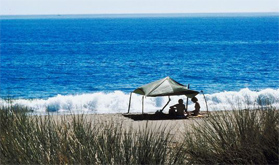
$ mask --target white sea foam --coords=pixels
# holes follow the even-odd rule
[[[0,106],[23,106],[33,110],[34,112],[41,113],[50,112],[69,113],[126,113],[128,109],[129,99],[130,95],[121,91],[117,91],[109,93],[99,92],[98,93],[75,95],[59,95],[46,99],[17,99],[8,101],[0,98]],[[259,91],[252,91],[247,88],[237,91],[227,91],[211,94],[205,94],[208,105],[209,111],[222,110],[241,109],[252,108],[256,108],[264,106],[271,106],[279,109],[279,89],[266,89]],[[144,112],[154,112],[162,108],[168,100],[168,97],[148,97],[144,99]],[[138,113],[142,112],[142,96],[133,93],[132,97],[130,113]],[[186,96],[172,96],[170,104],[165,108],[164,112],[167,112],[170,105],[176,104],[178,99],[183,98],[186,104]],[[201,110],[206,110],[206,106],[204,98],[200,93],[197,97],[201,106]],[[189,99],[189,110],[193,110],[194,105]]]

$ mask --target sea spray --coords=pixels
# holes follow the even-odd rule
[[[128,109],[129,97],[129,93],[125,93],[121,91],[109,92],[111,93],[99,92],[89,94],[71,95],[59,95],[45,99],[8,99],[10,100],[0,99],[0,106],[21,106],[32,110],[37,113],[53,112],[66,113],[95,113],[99,114],[104,113],[126,113]],[[207,99],[208,105],[210,111],[240,109],[250,109],[269,106],[279,109],[279,89],[266,89],[259,91],[252,91],[247,88],[245,88],[239,91],[227,91],[211,94],[205,94],[205,98]],[[144,100],[144,112],[149,113],[153,113],[158,110],[162,109],[168,100],[168,97],[146,97]],[[142,95],[133,94],[132,96],[130,113],[142,113]],[[170,105],[176,104],[179,99],[184,99],[184,103],[186,104],[186,96],[171,96],[171,101],[163,112],[167,113]],[[197,97],[201,106],[201,110],[205,112],[206,108],[205,101],[203,96],[200,93]],[[194,110],[194,105],[190,100],[188,110]]]

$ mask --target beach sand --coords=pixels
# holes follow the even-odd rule
[[[203,117],[192,117],[185,119],[164,119],[148,120],[144,118],[144,117],[139,120],[126,117],[122,114],[118,113],[116,114],[85,114],[79,115],[81,114],[69,115],[52,115],[54,120],[57,122],[64,122],[66,121],[70,123],[72,121],[73,117],[80,117],[82,116],[85,120],[86,123],[91,123],[92,125],[105,124],[112,124],[116,126],[120,126],[121,124],[121,128],[128,130],[131,129],[132,131],[136,131],[141,130],[147,128],[154,133],[162,134],[162,132],[167,133],[169,133],[172,137],[173,142],[178,142],[185,136],[185,132],[190,129],[191,129],[191,125],[201,123],[203,120],[207,115],[208,114],[203,113]],[[142,114],[133,114],[131,115],[142,116]],[[145,114],[145,116],[148,115],[153,115],[151,114]]]

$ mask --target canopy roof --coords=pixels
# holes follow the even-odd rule
[[[182,95],[186,95],[186,96],[191,98],[195,96],[199,93],[198,91],[190,90],[185,86],[177,82],[169,77],[167,77],[150,83],[140,87],[134,90],[133,93],[137,93],[138,94],[152,97],[161,96]]]

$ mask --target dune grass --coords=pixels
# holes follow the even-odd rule
[[[0,111],[1,122],[0,145],[0,152],[1,164],[167,164],[165,163],[173,164],[183,162],[183,158],[175,152],[179,152],[169,145],[171,138],[168,132],[163,128],[158,127],[157,130],[162,130],[161,133],[154,133],[151,128],[147,125],[135,131],[131,129],[123,129],[122,123],[110,122],[88,122],[85,115],[72,115],[70,120],[66,117],[59,120],[54,120],[52,115],[42,116],[31,116],[24,113],[18,113],[2,108]]]
[[[271,108],[264,110],[239,110],[218,112],[203,122],[195,125],[193,127],[191,136],[185,136],[186,145],[185,145],[189,163],[194,164],[278,164],[279,154],[278,148],[279,144],[279,112],[273,108]]]
[[[12,107],[0,108],[0,126],[1,130],[0,135],[0,164],[248,164],[278,164],[278,135],[279,115],[278,110],[271,108],[264,110],[246,110],[215,113],[208,118],[201,119],[188,131],[184,132],[185,138],[182,142],[173,143],[173,137],[167,128],[158,126],[152,127],[148,122],[143,126],[137,129],[131,127],[127,129],[122,122],[108,122],[100,121],[92,122],[88,120],[86,115],[74,115],[61,117],[60,120],[55,120],[53,115],[39,116],[32,116],[25,113],[19,113],[17,106],[15,112]]]

